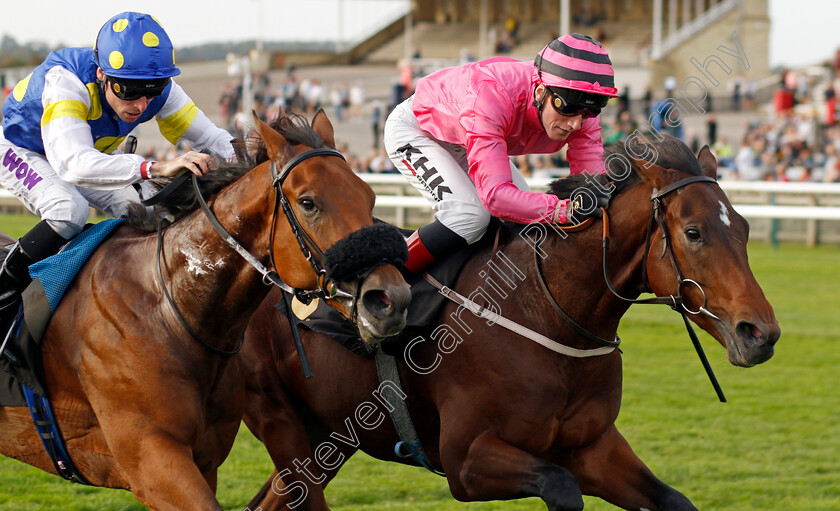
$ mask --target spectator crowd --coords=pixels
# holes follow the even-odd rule
[[[792,96],[794,102],[783,109],[770,103],[765,109],[755,101],[756,85],[754,81],[734,76],[728,86],[729,98],[716,99],[730,101],[726,110],[743,113],[744,127],[739,140],[732,140],[721,132],[718,125],[722,113],[713,111],[711,99],[706,103],[705,133],[679,125],[669,125],[657,111],[657,104],[648,88],[633,110],[627,88],[602,114],[601,121],[605,146],[622,140],[638,130],[642,133],[651,129],[668,133],[683,139],[695,153],[705,144],[709,144],[719,163],[720,179],[741,180],[840,182],[840,129],[835,118],[833,80],[820,81],[802,72],[788,72],[778,86]],[[311,116],[321,107],[325,108],[334,123],[368,123],[373,142],[370,148],[349,147],[345,142],[340,148],[355,171],[365,173],[393,173],[397,172],[381,145],[382,122],[400,98],[391,98],[387,101],[369,97],[360,82],[337,81],[326,86],[316,79],[298,76],[298,72],[291,66],[278,84],[271,84],[268,75],[255,76],[252,81],[255,93],[252,107],[265,120],[272,121],[281,110]],[[242,111],[242,81],[231,81],[221,92],[218,103],[222,126],[236,134],[237,126],[249,123]],[[525,176],[536,175],[554,176],[567,172],[568,166],[564,152],[548,155],[532,155],[516,157],[515,162]],[[163,159],[173,156],[150,154],[146,156]],[[168,152],[183,150],[169,147]],[[734,122],[729,114],[727,122]]]
[[[725,137],[716,135],[708,140],[719,161],[721,178],[728,179],[797,182],[840,182],[840,161],[837,156],[840,145],[840,133],[834,113],[834,73],[830,69],[826,78],[822,80],[803,71],[784,71],[773,103],[766,112],[749,116],[755,119],[746,122],[741,139],[735,145]],[[733,109],[741,111],[739,83],[732,92]],[[746,94],[748,109],[754,108],[752,101],[753,90]]]

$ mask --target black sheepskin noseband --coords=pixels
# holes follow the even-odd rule
[[[385,264],[403,265],[409,257],[405,239],[396,227],[383,223],[377,223],[349,234],[337,242],[325,252],[324,266],[327,271],[326,276],[329,280],[341,282],[366,276],[376,267]]]

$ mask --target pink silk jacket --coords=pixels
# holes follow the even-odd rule
[[[522,224],[550,221],[559,201],[555,195],[520,191],[512,181],[509,156],[526,154],[553,153],[568,145],[567,157],[573,174],[578,174],[586,170],[594,174],[603,172],[603,146],[600,134],[599,117],[584,119],[581,127],[562,142],[550,140],[540,122],[538,109],[533,104],[533,91],[539,81],[534,64],[503,57],[496,57],[475,63],[443,69],[419,80],[413,97],[413,110],[421,128],[436,139],[465,147],[469,164],[469,176],[475,185],[483,204],[491,214],[503,219]],[[566,224],[565,215],[561,212],[558,221]]]

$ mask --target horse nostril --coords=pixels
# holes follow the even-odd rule
[[[383,304],[387,307],[388,306],[390,306],[391,302],[390,298],[386,292],[382,292],[380,295],[381,300]]]
[[[363,293],[362,300],[363,306],[370,312],[375,315],[388,315],[395,312],[401,314],[406,308],[409,302],[399,293],[393,294],[386,290],[382,289],[372,289]]]
[[[387,313],[387,310],[391,302],[384,290],[380,289],[377,289],[371,290],[365,292],[362,297],[362,303],[365,309],[377,316]]]
[[[736,327],[736,331],[739,337],[744,343],[746,346],[753,347],[765,345],[773,346],[778,338],[778,335],[767,335],[771,332],[766,333],[757,325],[747,321],[740,321]]]

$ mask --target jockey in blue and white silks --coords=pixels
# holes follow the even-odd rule
[[[66,48],[52,52],[43,63],[14,87],[3,106],[3,121],[0,133],[0,185],[13,193],[42,221],[23,237],[10,253],[0,270],[0,310],[15,300],[20,290],[29,280],[27,269],[30,264],[55,253],[61,245],[82,230],[92,206],[114,217],[125,216],[129,204],[139,202],[140,197],[134,185],[152,177],[173,176],[186,169],[201,176],[210,170],[213,156],[229,159],[235,157],[230,134],[212,123],[172,78],[181,72],[175,65],[172,43],[160,24],[149,14],[125,12],[112,17],[100,30],[93,48]],[[183,140],[195,149],[170,161],[150,161],[139,155],[117,153],[118,146],[136,126],[152,119],[156,120],[163,135],[174,145]]]

